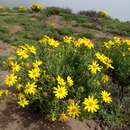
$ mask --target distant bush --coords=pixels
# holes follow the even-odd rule
[[[0,12],[4,12],[8,10],[8,8],[4,6],[0,6]]]
[[[115,80],[117,80],[120,85],[121,83],[121,86],[126,86],[124,85],[128,86],[130,83],[130,79],[129,81],[130,75],[130,61],[129,63],[130,59],[130,40],[123,40],[118,37],[114,37],[113,39],[106,42],[104,42],[104,49],[103,49],[105,53],[109,55],[113,59],[113,63],[115,70],[112,71],[112,74]]]
[[[100,11],[98,12],[99,16],[104,17],[108,17],[109,16],[108,12],[104,11]]]
[[[24,13],[28,11],[27,7],[21,6],[18,8],[18,10],[20,13]]]
[[[32,11],[38,12],[42,10],[43,8],[43,6],[42,5],[37,3],[33,3],[31,7]]]
[[[63,13],[64,14],[71,14],[73,12],[69,9],[65,9],[57,7],[47,7],[45,10],[45,12],[48,16],[53,15],[59,15]]]
[[[98,17],[98,13],[95,11],[80,11],[78,14],[87,16],[92,17]]]

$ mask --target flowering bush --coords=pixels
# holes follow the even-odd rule
[[[9,87],[13,87],[17,92],[13,95],[17,97],[17,102],[21,107],[25,107],[29,105],[32,105],[37,107],[53,121],[56,120],[64,121],[71,117],[72,118],[80,117],[84,118],[89,115],[94,116],[101,110],[106,109],[110,107],[112,102],[112,97],[110,91],[103,87],[110,84],[110,78],[106,72],[110,69],[114,69],[112,59],[108,57],[104,54],[95,50],[94,43],[90,40],[86,38],[82,38],[76,39],[72,37],[65,36],[62,42],[53,39],[47,36],[45,36],[40,40],[36,44],[24,43],[17,48],[16,53],[13,57],[9,58],[9,62],[11,70],[11,73],[7,76],[5,80],[5,84]]]
[[[26,7],[22,6],[21,5],[18,9],[19,12],[22,13],[27,12],[28,9]]]
[[[108,17],[109,16],[108,12],[104,11],[99,11],[99,16],[104,17]]]
[[[42,5],[37,3],[33,3],[31,7],[32,11],[38,12],[42,10],[43,8],[43,6]]]
[[[2,12],[6,11],[6,7],[0,5],[0,12]]]
[[[112,72],[113,77],[118,81],[119,81],[120,85],[124,86],[125,85],[129,85],[130,83],[129,79],[130,73],[130,61],[129,63],[130,59],[130,40],[123,40],[118,37],[114,37],[113,39],[106,42],[104,42],[104,53],[108,54],[108,56],[110,56],[113,60],[113,64],[115,69]]]

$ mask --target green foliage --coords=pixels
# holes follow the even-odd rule
[[[99,16],[97,12],[95,11],[80,11],[79,14],[82,15],[88,16],[91,17],[98,17]]]
[[[18,92],[16,96],[20,106],[24,107],[28,104],[39,109],[44,114],[52,120],[59,120],[61,113],[66,113],[66,116],[69,116],[75,118],[76,117],[87,118],[91,117],[92,118],[98,118],[98,109],[106,110],[110,107],[111,97],[110,98],[110,102],[105,102],[109,104],[107,108],[106,105],[103,105],[104,99],[102,99],[101,92],[105,90],[104,85],[112,86],[111,85],[109,78],[104,82],[102,78],[106,73],[108,69],[99,62],[95,57],[96,50],[94,48],[94,44],[90,40],[86,38],[72,39],[72,41],[67,41],[72,37],[66,37],[68,36],[63,37],[62,43],[47,36],[44,36],[39,42],[35,43],[27,41],[22,44],[22,42],[18,45],[21,45],[17,48],[16,53],[9,63],[11,67],[12,76],[17,76],[17,81],[8,81],[8,76],[6,77],[6,81],[5,83],[9,85],[12,82],[16,82],[13,86]],[[94,111],[85,110],[83,103],[88,96],[92,96],[99,101],[95,104],[100,104],[100,107],[95,108]],[[58,90],[56,90],[56,95],[54,91],[59,85],[62,89],[66,88],[67,94],[61,93],[58,93]],[[74,104],[77,109],[73,116],[73,111],[67,106]],[[91,65],[92,63],[97,65],[96,69],[95,65]],[[60,94],[64,97],[59,98]],[[71,100],[72,104],[67,103]],[[70,111],[69,115],[67,113],[67,111]],[[32,86],[29,85],[33,82]],[[71,83],[71,86],[68,84]],[[93,66],[92,68],[89,66]],[[70,78],[68,81],[68,77]]]
[[[59,34],[59,35],[63,36],[67,35],[72,36],[74,32],[71,28],[60,28],[62,29],[57,29],[57,30]]]
[[[57,7],[47,7],[45,10],[45,14],[48,16],[55,15],[68,14],[72,14],[72,11],[69,9],[65,9]]]
[[[79,37],[83,38],[82,37],[90,38],[91,39],[95,37],[90,33],[88,32],[89,33],[85,32],[80,32],[82,33],[78,34],[78,38]]]
[[[125,42],[125,40],[123,41],[119,38],[115,37],[113,40],[107,41],[110,43],[112,42],[113,44],[117,44],[116,46],[112,45],[112,49],[110,46],[110,50],[108,47],[108,49],[104,49],[104,52],[108,54],[113,60],[113,65],[115,69],[115,70],[112,71],[113,78],[118,81],[121,86],[125,86],[126,84],[126,86],[130,84],[129,78],[130,74],[130,54],[128,49],[129,45],[128,45],[129,43],[130,42],[126,40]],[[128,44],[126,44],[127,42]]]

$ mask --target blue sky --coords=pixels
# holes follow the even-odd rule
[[[75,12],[81,10],[104,10],[108,11],[111,16],[119,18],[123,20],[130,20],[130,12],[129,14],[130,6],[130,0],[0,0],[0,4],[7,4],[11,6],[13,5],[17,6],[20,5],[24,5],[24,4],[29,6],[33,2],[37,2],[42,3],[46,6],[58,6],[66,8],[70,8],[74,10]]]

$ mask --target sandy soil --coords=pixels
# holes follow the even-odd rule
[[[1,41],[0,42],[0,56],[10,56],[14,51],[14,47],[8,44]]]
[[[104,130],[99,125],[99,124],[94,121],[86,121],[82,122],[78,120],[72,119],[65,123],[54,122],[54,123],[43,120],[42,119],[39,115],[30,111],[23,109],[19,108],[15,103],[14,104],[11,98],[3,98],[5,99],[0,99],[0,130]]]

